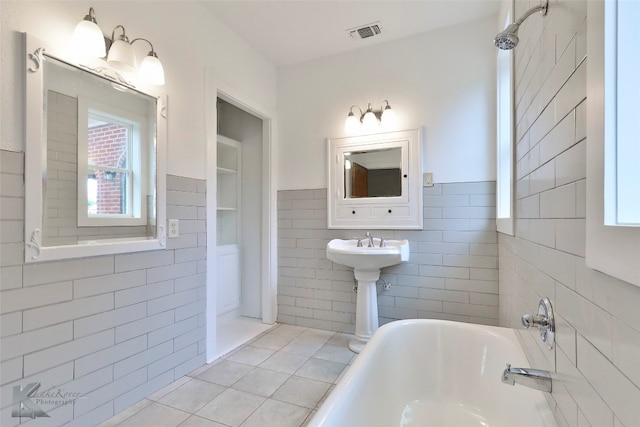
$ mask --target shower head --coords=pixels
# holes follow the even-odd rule
[[[500,49],[505,50],[510,50],[516,47],[519,41],[517,34],[520,24],[512,23],[504,30],[498,34],[496,36],[494,40],[495,45]]]
[[[516,47],[519,41],[517,33],[521,25],[528,17],[534,13],[539,12],[544,16],[547,14],[548,8],[548,0],[544,0],[544,4],[530,9],[521,17],[513,23],[508,25],[502,32],[498,33],[494,39],[494,43],[499,49],[506,50],[510,50]]]

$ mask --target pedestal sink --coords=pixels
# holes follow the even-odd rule
[[[409,259],[409,244],[407,240],[385,240],[381,248],[379,238],[373,238],[371,248],[368,240],[362,240],[362,246],[358,247],[359,240],[355,239],[350,240],[334,239],[327,244],[327,258],[334,262],[354,268],[354,275],[358,285],[356,308],[356,320],[355,337],[347,346],[354,352],[359,354],[378,327],[378,313],[376,283],[379,279],[381,268],[398,264]]]

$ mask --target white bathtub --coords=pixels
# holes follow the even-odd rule
[[[515,334],[512,329],[436,320],[407,320],[389,323],[378,330],[323,404],[308,426],[313,427],[383,427],[408,426],[433,427],[437,426],[458,427],[536,427],[557,426],[542,392],[517,385],[513,386],[501,383],[501,375],[508,362],[515,367],[529,367]]]

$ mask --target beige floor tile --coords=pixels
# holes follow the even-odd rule
[[[271,397],[274,399],[304,407],[314,409],[330,387],[330,384],[323,382],[295,376],[291,376]]]
[[[302,356],[282,351],[277,352],[264,362],[258,366],[260,367],[283,373],[292,374],[300,368],[309,358],[308,356]]]
[[[284,324],[280,324],[279,326],[271,330],[270,329],[270,333],[285,336],[293,339],[301,334],[309,328],[294,325]]]
[[[190,377],[195,378],[205,371],[219,363],[220,363],[225,359],[216,359],[211,363],[202,365],[202,366],[192,371],[187,374],[186,375]]]
[[[266,348],[272,350],[278,351],[292,340],[292,338],[271,333],[269,333],[257,339],[250,344],[256,347]]]
[[[326,342],[333,337],[336,333],[332,331],[328,331],[316,329],[308,329],[300,335],[300,338],[308,338],[321,341]]]
[[[144,399],[122,411],[103,423],[98,426],[101,427],[113,427],[119,424],[139,411],[148,405],[152,403],[152,400]]]
[[[220,385],[198,379],[192,379],[160,399],[160,403],[191,413],[194,413],[203,406],[224,391],[226,388]]]
[[[333,391],[335,389],[336,385],[334,384],[332,385],[331,385],[327,391],[317,404],[316,409],[319,409],[325,401]]]
[[[247,345],[227,358],[227,360],[248,365],[257,366],[263,362],[268,358],[276,352],[274,350],[270,350],[265,348],[255,347],[251,345]]]
[[[199,379],[225,386],[230,386],[242,378],[254,368],[248,365],[225,360],[220,363],[212,367],[198,376]]]
[[[302,377],[312,379],[329,383],[333,383],[339,376],[345,368],[346,364],[325,360],[311,358],[294,374]]]
[[[355,354],[350,350],[346,347],[330,344],[327,343],[316,352],[313,356],[314,358],[333,361],[336,362],[348,364],[354,358]]]
[[[211,420],[194,415],[192,415],[178,427],[227,427],[223,424],[221,424]]]
[[[312,418],[316,415],[317,411],[315,410],[313,411],[311,411],[311,412],[307,417],[303,424],[302,423],[302,427],[304,427],[308,425]]]
[[[275,400],[269,399],[252,414],[242,425],[242,427],[299,427],[305,420],[310,410],[295,405]]]
[[[255,394],[266,397],[270,397],[289,377],[290,375],[257,367],[232,386],[235,389]]]
[[[172,391],[189,381],[191,378],[185,376],[180,378],[164,387],[148,397],[148,399],[153,401],[157,401]]]
[[[337,333],[329,339],[327,343],[340,346],[347,347],[349,342],[354,338],[354,335],[350,334],[341,333]]]
[[[233,389],[227,389],[198,411],[195,415],[234,427],[238,426],[252,414],[266,399],[256,395]]]
[[[177,426],[188,418],[192,414],[160,404],[156,402],[152,402],[117,426],[120,427],[155,427],[159,426],[168,427],[173,427]]]
[[[304,337],[300,336],[292,340],[290,343],[283,347],[281,351],[298,355],[305,356],[311,356],[315,353],[324,345],[325,341],[320,340],[308,337]]]

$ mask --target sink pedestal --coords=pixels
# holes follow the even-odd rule
[[[358,283],[356,311],[355,338],[350,341],[348,345],[349,349],[356,353],[360,353],[379,326],[378,319],[377,289],[376,284],[380,275],[380,270],[371,271],[354,269],[354,276]]]
[[[352,239],[348,240],[334,239],[327,244],[327,259],[354,269],[354,275],[358,285],[356,313],[355,337],[348,345],[349,349],[359,354],[378,328],[378,312],[376,283],[379,278],[381,269],[389,266],[396,265],[409,260],[409,243],[406,239],[400,240],[383,240],[379,238],[372,238],[368,235],[372,245],[364,247],[361,243],[361,239]]]

